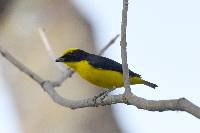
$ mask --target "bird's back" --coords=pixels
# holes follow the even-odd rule
[[[90,53],[86,59],[90,64],[96,68],[107,70],[115,71],[118,72],[122,74],[123,72],[122,65],[119,63],[111,59],[104,57],[92,54],[91,55]],[[140,77],[142,76],[138,74],[133,72],[130,69],[129,71],[129,76],[132,77]]]

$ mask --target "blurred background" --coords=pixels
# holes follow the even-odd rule
[[[156,83],[159,87],[155,90],[149,88],[141,85],[132,86],[132,91],[137,95],[149,99],[167,99],[183,97],[187,98],[200,107],[200,86],[199,81],[200,69],[199,71],[200,64],[198,58],[200,55],[200,26],[199,11],[200,1],[196,0],[187,1],[185,0],[172,0],[164,1],[154,0],[150,1],[146,0],[138,0],[134,1],[130,0],[129,4],[127,37],[128,47],[128,58],[129,68],[138,73],[142,74],[143,78]],[[0,0],[0,45],[7,49],[18,59],[42,77],[50,80],[59,77],[61,73],[50,60],[39,35],[37,29],[41,27],[45,28],[51,45],[57,56],[60,56],[64,49],[71,47],[77,47],[93,53],[100,50],[111,38],[120,33],[122,1],[110,0],[86,0],[37,0],[33,1],[29,0]],[[198,133],[200,122],[198,119],[187,113],[183,112],[151,112],[137,109],[137,107],[120,104],[104,107],[79,109],[74,111],[60,106],[54,103],[46,93],[32,80],[17,69],[6,60],[0,57],[0,132],[5,133],[62,133],[66,132],[75,133],[81,132],[84,133],[118,133],[159,133],[178,132],[187,133],[189,132]],[[71,99],[77,99],[86,98],[97,94],[100,90],[96,87],[89,84],[76,74],[71,78],[66,80],[62,87],[56,89],[61,95]],[[119,39],[115,44],[108,49],[104,55],[121,63]],[[122,93],[123,89],[119,88],[111,94],[117,94]]]

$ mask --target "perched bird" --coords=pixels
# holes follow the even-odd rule
[[[108,58],[89,53],[77,48],[69,48],[71,49],[66,50],[62,56],[60,58],[56,59],[56,62],[62,62],[66,65],[71,68],[76,72],[84,79],[97,86],[108,89],[112,89],[124,86],[122,65],[119,63],[115,61]],[[136,84],[143,84],[148,86],[152,88],[154,88],[158,87],[157,85],[148,81],[142,79],[140,75],[129,70],[129,80],[131,85]]]

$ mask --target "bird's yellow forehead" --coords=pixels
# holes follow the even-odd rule
[[[67,49],[64,53],[64,55],[69,54],[67,53],[71,53],[79,49],[77,48],[71,48]]]

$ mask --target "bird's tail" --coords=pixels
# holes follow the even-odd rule
[[[154,88],[159,87],[157,85],[148,81],[144,80],[140,77],[131,77],[130,79],[130,83],[133,84],[143,84],[150,87],[156,89]]]
[[[143,84],[150,87],[154,89],[159,86],[157,86],[157,85],[148,81],[145,81],[145,79]]]

